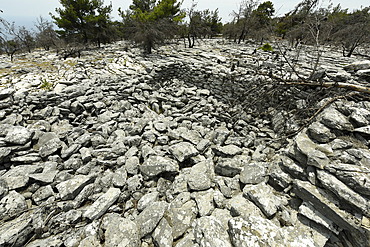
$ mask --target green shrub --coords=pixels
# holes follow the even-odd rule
[[[53,86],[53,83],[48,82],[45,78],[44,80],[43,78],[42,83],[40,86],[40,89],[47,90],[52,90]]]
[[[269,43],[265,43],[265,44],[257,49],[267,52],[273,52],[274,51],[272,47]]]

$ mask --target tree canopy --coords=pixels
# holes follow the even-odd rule
[[[112,9],[112,5],[104,6],[103,4],[103,0],[59,0],[63,8],[56,8],[56,11],[59,16],[52,15],[56,25],[63,30],[58,30],[58,33],[64,38],[74,40],[78,42],[83,41],[84,43],[93,42],[100,44],[100,43],[109,41],[109,33],[107,33],[111,24],[110,15]]]

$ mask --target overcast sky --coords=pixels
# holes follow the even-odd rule
[[[0,16],[9,21],[15,21],[17,25],[33,26],[33,24],[38,16],[42,16],[50,19],[49,12],[55,13],[55,8],[60,7],[59,0],[0,0],[0,8],[3,12]],[[230,14],[233,10],[237,10],[239,3],[243,0],[194,0],[198,3],[197,8],[198,10],[206,9],[214,10],[218,7],[220,15],[222,18],[222,22],[227,22],[231,20]],[[329,1],[333,2],[334,5],[341,4],[342,8],[349,8],[350,10],[362,8],[360,6],[370,6],[370,1],[368,0],[324,0],[324,5],[327,6]],[[275,7],[277,15],[281,15],[287,12],[296,6],[302,0],[271,0]],[[117,8],[121,7],[123,9],[127,9],[130,4],[131,4],[132,0],[103,0],[107,4],[112,3],[113,7],[112,15],[115,19],[119,20]],[[182,7],[185,8],[189,8],[191,4],[192,0],[184,0]],[[262,2],[266,0],[259,0]]]

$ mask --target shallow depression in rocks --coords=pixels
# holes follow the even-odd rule
[[[268,79],[256,73],[259,68],[253,61],[258,59],[272,62],[268,53],[260,52],[251,56],[252,47],[244,46],[241,52],[239,67],[231,72],[230,68],[235,60],[236,47],[221,40],[211,40],[196,49],[177,48],[179,53],[173,54],[170,47],[165,47],[155,55],[144,57],[133,51],[121,51],[122,43],[112,44],[94,52],[88,51],[79,59],[71,59],[76,65],[73,69],[68,67],[64,73],[47,72],[55,88],[45,90],[26,84],[28,79],[37,77],[37,72],[20,76],[0,90],[0,246],[271,246],[340,246],[344,243],[350,243],[354,246],[368,246],[370,226],[370,154],[369,147],[370,103],[364,99],[338,100],[329,105],[298,133],[291,137],[279,139],[292,130],[297,130],[298,122],[287,110],[273,105],[277,102],[262,99],[249,107],[242,104],[259,96],[248,91],[252,85]],[[296,88],[287,91],[298,107],[302,106],[305,93]],[[345,69],[336,65],[328,54],[324,54],[328,68],[341,74]],[[254,109],[268,109],[268,115],[252,114]],[[52,56],[47,57],[58,63],[63,63]],[[344,63],[354,62],[348,58]]]

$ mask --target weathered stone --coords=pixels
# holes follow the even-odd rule
[[[370,135],[370,125],[368,126],[360,127],[353,130],[355,132],[357,132],[363,134]]]
[[[336,135],[331,132],[329,128],[319,122],[314,122],[308,127],[307,132],[310,137],[318,142],[323,143],[327,143],[334,139],[335,139]]]
[[[343,131],[349,131],[353,130],[353,126],[347,118],[341,113],[337,110],[332,107],[329,107],[324,110],[321,115],[321,123],[330,128]]]
[[[214,206],[214,190],[212,189],[210,189],[206,191],[193,192],[193,195],[197,205],[198,210],[198,214],[202,217],[211,215],[211,214],[215,207]]]
[[[259,183],[261,184],[253,185],[247,185],[243,188],[243,192],[245,196],[255,203],[262,211],[267,217],[270,217],[274,215],[279,209],[280,208],[288,203],[287,199],[283,197],[279,197],[273,193],[273,189],[269,186],[263,183]]]
[[[232,156],[233,156],[241,154],[243,151],[240,147],[230,144],[232,145],[220,146],[215,146],[213,149],[215,153],[221,156],[227,156],[225,157]]]
[[[98,236],[89,236],[85,238],[80,241],[78,247],[100,247],[102,246],[99,241],[97,237]]]
[[[14,190],[18,189],[23,188],[27,185],[29,181],[29,177],[27,176],[4,176],[3,178],[7,184],[9,189],[10,190]]]
[[[189,175],[187,177],[188,185],[191,190],[195,190],[197,191],[202,190],[206,190],[210,188],[212,186],[214,177],[213,163],[212,160],[207,160],[198,163],[192,167],[191,168]]]
[[[355,108],[349,117],[349,120],[353,123],[355,127],[361,127],[366,126],[370,124],[370,111],[363,108]]]
[[[15,89],[8,87],[10,88],[2,88],[0,91],[0,100],[1,100],[5,99],[14,94],[15,90]]]
[[[153,177],[165,172],[172,173],[178,173],[179,171],[179,167],[178,162],[174,160],[166,157],[156,156],[150,156],[143,164],[139,166],[139,168],[142,174],[149,177]]]
[[[296,180],[294,182],[294,193],[305,201],[311,203],[316,210],[333,222],[341,228],[351,231],[358,232],[359,228],[350,215],[336,206],[334,202],[329,199],[329,195],[322,190],[314,186],[308,182]]]
[[[159,202],[155,202],[147,207],[139,214],[135,220],[135,222],[139,228],[140,229],[139,234],[140,238],[141,238],[150,233],[154,230],[157,225],[162,218],[164,214],[168,207],[168,203],[161,201]]]
[[[192,223],[195,219],[198,211],[196,203],[192,200],[191,200],[174,207],[171,202],[171,206],[165,216],[168,221],[168,222],[172,227],[172,231],[173,239],[177,239],[183,235],[190,227]]]
[[[50,140],[40,147],[39,152],[40,156],[43,158],[44,158],[55,153],[61,148],[62,144],[58,137]]]
[[[104,240],[105,238],[105,246],[140,247],[140,240],[138,232],[139,230],[136,224],[132,221],[126,218],[121,218],[118,214],[113,213],[107,214],[103,217],[102,223],[102,227],[105,231]]]
[[[4,220],[8,220],[19,215],[21,213],[28,208],[25,198],[21,195],[15,191],[10,191],[7,195],[0,200],[0,218]]]
[[[301,165],[308,165],[317,167],[321,169],[322,169],[330,163],[329,159],[325,153],[324,154],[325,148],[315,143],[303,132],[301,132],[296,136],[295,141],[296,148],[298,152],[303,156],[295,158],[304,164]]]
[[[188,159],[197,155],[198,154],[198,150],[194,147],[194,145],[188,142],[181,142],[170,146],[170,148],[169,149],[173,156],[180,162],[182,162]]]
[[[244,183],[245,184],[257,184],[262,182],[266,180],[267,178],[267,168],[268,164],[265,162],[250,162],[252,163],[245,164],[240,174],[240,182]]]
[[[0,178],[0,199],[1,199],[8,193],[9,189],[7,182],[4,179]]]
[[[51,246],[55,247],[59,247],[63,245],[62,236],[51,236],[46,238],[40,239],[38,239],[31,242],[26,245],[28,247],[47,247]]]
[[[44,184],[49,184],[53,182],[58,172],[57,170],[53,170],[55,171],[50,171],[39,173],[30,174],[29,177],[30,178],[34,180],[39,183]]]
[[[120,194],[120,189],[116,188],[110,188],[108,191],[101,196],[91,205],[88,208],[84,213],[83,216],[88,219],[92,221],[93,220],[100,218],[108,209],[118,198]]]
[[[12,144],[20,145],[24,145],[25,144],[31,140],[33,134],[31,131],[24,127],[20,126],[14,126],[7,130],[7,133],[4,139],[5,142]]]
[[[156,228],[153,233],[153,235],[154,243],[159,247],[172,247],[173,245],[172,227],[170,225],[166,219],[164,218],[162,218],[160,222],[158,224]]]
[[[247,247],[252,246],[274,246],[278,247],[293,246],[301,247],[320,246],[324,246],[317,244],[311,236],[312,233],[308,231],[304,231],[303,229],[289,228],[280,228],[275,225],[270,221],[261,217],[257,216],[252,216],[246,219],[239,217],[234,218],[229,221],[229,231],[231,239],[233,246]]]
[[[29,238],[33,231],[34,231],[32,221],[32,212],[28,213],[25,213],[11,221],[6,222],[0,226],[0,246],[24,246],[24,245]]]
[[[112,176],[112,182],[114,186],[119,187],[124,187],[126,185],[127,177],[127,173],[125,168],[124,167],[120,167],[122,168],[117,169]]]
[[[4,161],[8,158],[10,158],[9,156],[11,153],[11,149],[7,147],[0,147],[0,163],[6,162]]]
[[[222,223],[212,216],[207,216],[196,219],[194,223],[193,229],[196,243],[197,243],[201,246],[209,246],[228,247],[232,247],[229,236],[226,229],[222,227]]]
[[[363,214],[370,216],[370,202],[363,197],[359,195],[348,187],[334,176],[324,171],[318,169],[317,173],[317,177],[325,188],[337,195],[341,200],[341,204],[349,204],[353,207],[357,209]]]
[[[311,220],[325,227],[336,234],[339,234],[339,228],[338,230],[334,223],[334,222],[330,220],[323,215],[314,208],[313,207],[311,204],[304,202],[303,202],[301,206],[299,208],[299,213]]]
[[[261,216],[262,218],[263,214],[262,211],[252,202],[246,199],[243,195],[244,194],[240,192],[240,193],[235,196],[234,196],[225,203],[225,207],[229,210],[231,215],[234,217],[240,216],[244,218],[248,218],[250,216]]]
[[[292,183],[292,179],[290,175],[288,173],[284,172],[280,166],[281,163],[283,163],[279,160],[275,160],[270,166],[272,167],[269,170],[269,179],[268,181],[270,185],[279,190],[281,190],[285,189]],[[280,159],[280,156],[277,158]]]
[[[132,156],[127,158],[124,166],[128,174],[135,175],[138,173],[139,165],[140,162],[138,157],[134,156]]]
[[[62,200],[66,200],[73,199],[78,195],[85,186],[93,182],[95,178],[93,176],[77,175],[71,179],[60,183],[56,185],[56,187]]]
[[[241,155],[237,155],[237,156],[230,158],[221,158],[217,160],[215,167],[215,172],[220,175],[232,177],[240,173],[243,169],[245,165],[249,163],[251,159],[250,156]]]
[[[175,247],[200,247],[199,244],[195,243],[195,240],[194,233],[191,231],[178,241],[176,243]]]
[[[159,197],[159,192],[155,191],[144,195],[138,202],[137,207],[138,211],[142,211],[148,206],[157,201],[158,201]]]
[[[38,205],[39,205],[41,201],[45,200],[50,197],[54,195],[54,193],[52,188],[49,184],[48,186],[42,187],[40,187],[34,194],[33,192],[32,198],[34,202]]]
[[[348,186],[358,193],[365,195],[370,196],[370,179],[369,170],[367,167],[350,164],[337,163],[333,163],[327,167],[327,169]]]

